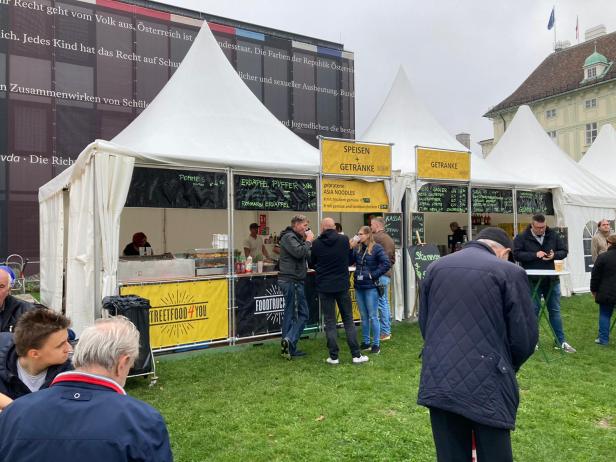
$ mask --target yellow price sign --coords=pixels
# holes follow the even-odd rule
[[[356,176],[359,177],[387,177],[391,176],[391,145],[381,145],[348,141],[330,140],[323,140],[321,144],[322,158],[322,173],[327,174]]]
[[[203,281],[187,281],[141,285],[128,285],[120,287],[120,295],[136,295],[149,300],[151,307],[149,314],[150,328],[150,344],[153,349],[176,346],[227,338],[228,334],[228,279],[216,279]]]
[[[452,151],[446,151],[422,148],[417,148],[417,174],[419,178],[442,179],[465,180],[470,180],[470,153],[466,152]]]
[[[322,184],[322,195],[323,211],[328,212],[364,212],[387,211],[389,207],[388,198],[383,181],[370,182],[359,180],[323,179]]]

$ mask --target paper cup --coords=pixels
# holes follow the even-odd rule
[[[555,260],[554,263],[555,271],[558,272],[563,272],[564,270],[564,261],[562,260]]]
[[[264,263],[263,261],[259,261],[258,263],[257,261],[257,271],[258,273],[262,273],[263,271]]]

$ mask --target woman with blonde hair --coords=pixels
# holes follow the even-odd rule
[[[361,318],[362,330],[362,350],[370,350],[374,354],[380,353],[380,326],[378,316],[378,302],[379,294],[377,290],[377,284],[381,275],[385,274],[390,268],[390,261],[383,247],[374,241],[371,228],[363,225],[350,243],[353,250],[353,258],[356,268],[354,275],[354,287]]]

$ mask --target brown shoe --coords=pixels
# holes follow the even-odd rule
[[[387,341],[391,339],[391,334],[389,335],[381,335],[380,338],[381,341]]]

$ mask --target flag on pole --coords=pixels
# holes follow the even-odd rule
[[[555,7],[553,7],[551,11],[551,12],[547,26],[547,29],[550,30],[554,27],[555,17]]]
[[[576,40],[580,41],[579,40],[579,16],[576,16]]]

